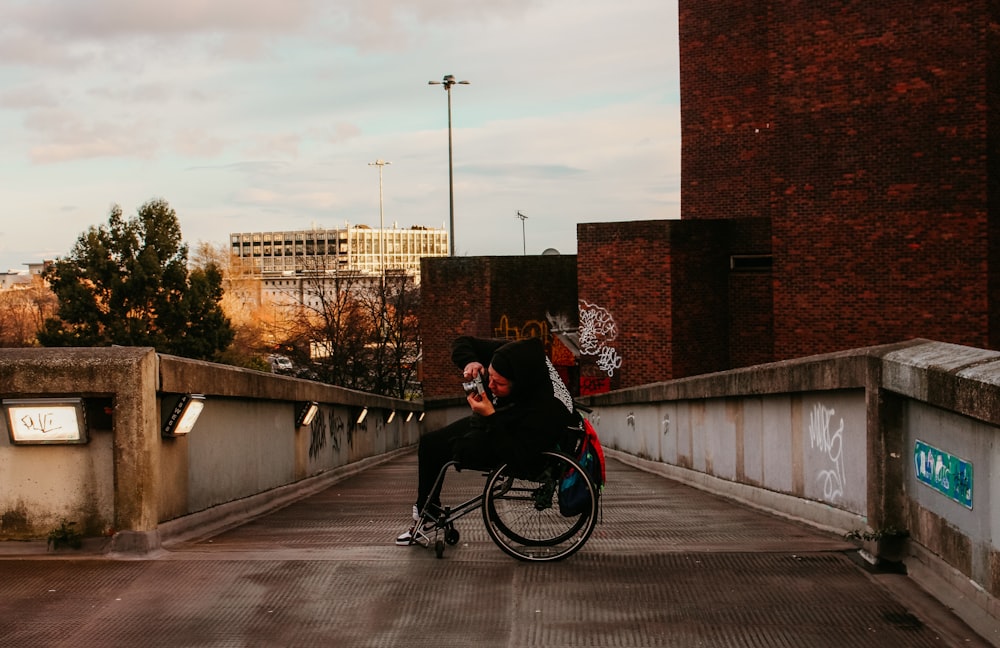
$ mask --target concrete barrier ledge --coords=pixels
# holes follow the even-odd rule
[[[167,550],[173,545],[194,541],[209,537],[254,518],[274,511],[325,489],[368,468],[394,459],[400,455],[415,451],[416,445],[406,447],[356,461],[344,466],[283,486],[255,495],[221,505],[159,524],[157,529],[162,547]]]
[[[52,551],[45,541],[0,541],[0,559],[43,555],[66,558],[92,556],[100,556],[123,559],[145,559],[154,558],[174,545],[198,540],[215,535],[249,520],[271,512],[316,493],[369,468],[416,450],[416,445],[406,447],[363,459],[303,480],[159,524],[157,529],[145,532],[127,531],[116,533],[113,537],[87,538],[80,549],[65,548]]]
[[[1000,646],[1000,600],[991,596],[972,580],[917,543],[911,543],[910,549],[912,560],[907,561],[907,575],[922,589],[947,607],[979,634],[996,646]]]
[[[693,470],[639,457],[611,448],[604,448],[606,455],[638,469],[668,478],[744,505],[841,536],[844,529],[864,529],[868,521],[862,516],[837,509],[823,503],[791,496],[761,488],[726,480]]]

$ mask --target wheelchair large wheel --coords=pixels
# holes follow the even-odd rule
[[[528,475],[507,464],[492,472],[485,486],[482,511],[487,531],[491,538],[504,552],[517,559],[527,561],[552,561],[564,559],[579,550],[589,538],[597,522],[598,496],[590,479],[571,458],[556,452],[544,452],[544,467]],[[590,496],[580,512],[566,517],[559,511],[559,486],[562,478],[570,469],[578,471]]]

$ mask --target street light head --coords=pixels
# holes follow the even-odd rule
[[[445,75],[441,81],[428,81],[428,85],[442,85],[444,89],[450,93],[451,86],[458,84],[463,84],[467,85],[470,83],[468,80],[456,81],[454,75]]]

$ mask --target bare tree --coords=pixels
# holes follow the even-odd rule
[[[55,314],[58,304],[55,294],[47,287],[40,276],[34,276],[28,285],[14,287],[0,291],[0,347],[22,347],[37,346],[36,337],[45,320]]]
[[[371,390],[383,394],[403,398],[415,396],[416,387],[413,381],[416,371],[420,350],[420,344],[417,311],[419,293],[411,277],[403,273],[393,273],[385,276],[362,297],[369,319],[373,322],[371,340],[369,344],[372,364],[371,379]]]
[[[371,360],[367,344],[372,328],[372,322],[367,316],[357,296],[364,291],[365,278],[355,273],[335,273],[331,274],[313,274],[303,282],[303,293],[299,301],[300,331],[305,334],[303,342],[318,380],[354,389],[369,390],[368,376]]]
[[[411,277],[391,275],[385,278],[330,267],[326,256],[316,256],[295,285],[294,292],[288,292],[279,300],[285,316],[280,319],[290,325],[282,337],[283,346],[298,364],[308,366],[313,379],[354,389],[399,397],[412,397],[415,391],[412,382],[419,350],[416,321],[416,291]]]

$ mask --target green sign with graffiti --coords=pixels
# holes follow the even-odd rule
[[[973,467],[971,463],[927,444],[917,439],[914,448],[914,466],[917,479],[940,493],[970,509],[973,509]]]

